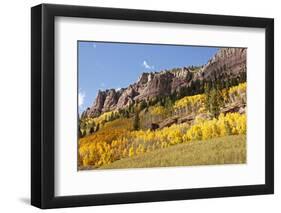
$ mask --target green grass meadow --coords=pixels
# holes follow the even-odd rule
[[[119,160],[107,165],[100,167],[100,169],[132,168],[166,167],[181,166],[209,165],[230,164],[241,164],[246,163],[246,135],[232,135],[230,136],[221,137],[203,141],[196,141],[188,143],[171,146],[165,149],[161,149],[148,153],[143,154],[143,155]]]

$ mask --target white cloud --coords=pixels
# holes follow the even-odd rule
[[[154,66],[153,65],[149,65],[146,60],[144,60],[142,65],[147,69],[154,69]]]
[[[78,96],[78,105],[80,109],[82,106],[83,106],[85,97],[85,92],[83,92],[79,91]]]

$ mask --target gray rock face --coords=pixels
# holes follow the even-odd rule
[[[104,112],[128,107],[132,102],[144,100],[148,100],[154,97],[161,96],[170,95],[176,92],[179,92],[181,88],[191,86],[192,81],[203,80],[213,80],[217,78],[224,79],[226,80],[240,75],[241,73],[246,72],[246,61],[247,49],[243,48],[221,48],[205,65],[199,68],[195,72],[191,69],[187,67],[179,68],[172,70],[166,70],[158,72],[147,73],[143,73],[136,82],[126,88],[116,91],[115,89],[111,89],[103,91],[99,91],[97,96],[92,106],[82,113],[81,117],[95,117]]]
[[[102,111],[109,111],[114,109],[115,108],[119,97],[118,98],[118,94],[114,89],[110,89],[106,94],[106,96],[102,109]]]
[[[232,75],[232,77],[240,75],[242,72],[246,72],[246,63],[247,49],[245,48],[221,48],[213,58],[208,61],[208,62],[203,68],[198,77],[200,78],[211,79],[221,76]]]
[[[143,100],[147,99],[161,95],[168,95],[170,94],[171,86],[171,82],[174,77],[173,73],[167,72],[160,73],[162,72],[158,73],[153,73],[147,76],[147,80],[146,81],[139,81],[133,85],[136,91],[137,91],[138,95],[134,97],[134,100]],[[141,78],[141,80],[145,79]]]
[[[124,90],[118,100],[116,108],[118,109],[127,107],[128,106],[132,103],[133,103],[133,99],[137,94],[137,93],[132,85],[129,86],[129,87]]]
[[[94,102],[92,107],[87,109],[84,114],[85,117],[95,117],[99,115],[102,111],[104,107],[104,103],[107,96],[107,92],[105,91],[100,91],[99,89],[98,94]]]

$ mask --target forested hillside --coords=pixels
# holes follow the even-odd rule
[[[238,48],[222,48],[207,64],[200,66],[192,66],[161,71],[154,73],[143,73],[136,83],[118,91],[111,89],[104,91],[100,91],[93,105],[83,112],[79,121],[78,132],[79,136],[78,147],[78,161],[79,169],[108,168],[122,168],[160,166],[173,166],[230,163],[246,163],[246,134],[247,130],[246,121],[246,92],[247,88],[246,79],[246,49]],[[163,156],[169,150],[170,159],[179,159],[168,163],[167,157]],[[190,151],[195,149],[199,150],[196,157]],[[179,152],[181,146],[185,153],[181,158]],[[210,163],[205,163],[206,157],[210,159]],[[232,145],[223,143],[236,143],[240,145]],[[242,138],[241,142],[236,140]],[[142,161],[147,163],[138,163]]]

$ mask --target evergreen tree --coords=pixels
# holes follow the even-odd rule
[[[133,103],[129,105],[128,109],[130,113],[133,113],[135,110],[134,104]]]
[[[91,126],[89,133],[92,134],[96,131],[94,131],[94,126]]]
[[[218,87],[214,86],[210,86],[210,85],[211,84],[207,83],[204,88],[205,89],[206,101],[205,105],[208,110],[214,117],[218,117],[220,113],[220,109],[223,104],[223,97],[221,92],[222,91],[216,88]]]
[[[140,111],[146,108],[147,106],[147,102],[144,100],[140,102],[139,109]]]
[[[125,118],[129,118],[130,116],[128,115],[130,115],[128,110],[125,110],[124,112],[124,116]]]
[[[218,116],[220,112],[220,102],[219,98],[220,99],[219,95],[220,91],[214,88],[212,88],[211,92],[210,90],[210,95],[209,110],[211,114],[215,117],[219,117]]]
[[[81,129],[78,127],[78,139],[82,138],[83,136]]]
[[[173,105],[173,103],[170,97],[168,96],[166,97],[165,98],[165,106],[163,107],[167,108],[171,108]]]
[[[98,123],[96,127],[95,132],[99,131],[100,126],[99,123]]]
[[[135,130],[139,130],[140,126],[140,123],[139,112],[136,112],[135,115],[133,123],[133,129]]]

